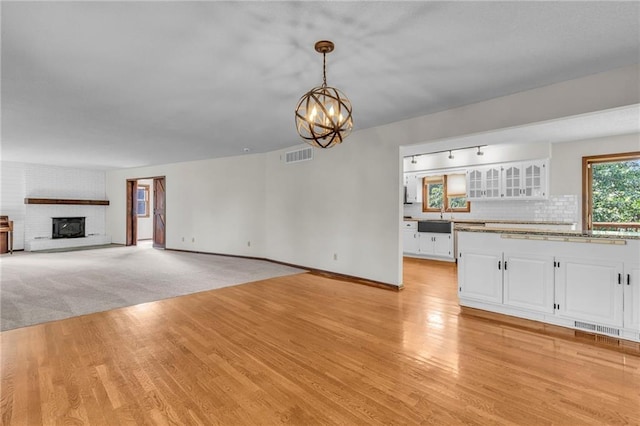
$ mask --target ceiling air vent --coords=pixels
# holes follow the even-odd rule
[[[285,155],[285,162],[286,164],[299,162],[304,161],[313,160],[313,147],[308,147],[304,148],[298,150],[286,152]]]

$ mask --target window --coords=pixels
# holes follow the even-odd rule
[[[423,179],[423,212],[470,212],[470,203],[466,198],[466,179],[464,174],[449,174],[447,175],[428,176]]]
[[[590,230],[615,230],[640,232],[640,152],[627,153],[595,156],[583,157],[583,229]]]
[[[138,185],[137,190],[137,217],[149,217],[149,185]]]

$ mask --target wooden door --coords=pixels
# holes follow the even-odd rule
[[[154,178],[154,197],[153,220],[153,248],[165,248],[166,232],[165,198],[165,177]]]
[[[126,215],[126,246],[137,245],[137,180],[127,180]]]

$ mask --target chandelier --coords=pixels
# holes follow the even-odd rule
[[[334,44],[330,41],[323,40],[315,43],[315,50],[323,55],[323,85],[313,88],[301,97],[296,108],[295,115],[296,125],[298,133],[306,142],[315,147],[328,148],[340,143],[349,135],[353,127],[352,108],[351,103],[347,97],[337,89],[326,85],[326,54],[334,51]]]

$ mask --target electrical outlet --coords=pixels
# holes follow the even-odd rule
[[[251,246],[251,242],[249,241],[247,241],[247,246],[250,247]]]
[[[339,254],[335,253],[333,255],[333,260],[336,261],[338,260],[338,255]]]

